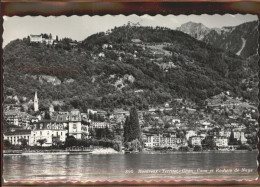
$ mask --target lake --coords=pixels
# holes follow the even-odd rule
[[[34,180],[73,179],[86,180],[129,180],[134,179],[157,180],[161,179],[166,180],[195,179],[225,179],[229,180],[234,179],[240,180],[245,179],[251,179],[252,180],[257,178],[257,164],[256,160],[258,151],[245,152],[191,152],[187,153],[183,152],[179,152],[168,154],[130,154],[92,155],[36,155],[24,156],[20,155],[14,156],[3,156],[3,167],[4,171],[3,176],[5,180],[25,180],[29,179]]]

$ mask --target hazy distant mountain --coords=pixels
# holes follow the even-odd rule
[[[241,24],[237,26],[230,27],[214,28],[209,28],[204,25],[200,23],[188,22],[175,29],[186,33],[199,40],[209,43],[218,48],[228,50],[236,54],[246,58],[251,56],[257,54],[258,22],[259,21],[252,21],[254,22],[249,22]]]
[[[179,27],[175,30],[178,30],[190,35],[195,38],[199,40],[203,40],[205,37],[206,36],[211,32],[211,29],[207,27],[201,23],[188,22],[186,23],[181,25],[181,27]]]

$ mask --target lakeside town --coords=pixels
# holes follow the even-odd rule
[[[257,114],[256,107],[252,106],[238,98],[234,99],[227,92],[214,97],[209,100],[205,106],[196,106],[191,102],[186,101],[183,99],[175,99],[160,106],[149,107],[149,110],[137,110],[138,122],[141,128],[141,148],[132,148],[124,151],[154,151],[158,150],[163,151],[191,151],[214,150],[249,150],[256,149],[257,137]],[[4,140],[5,149],[21,149],[25,150],[36,149],[73,149],[92,147],[110,147],[117,151],[121,152],[125,149],[124,144],[124,128],[125,122],[131,113],[127,110],[119,108],[112,111],[107,111],[100,109],[89,109],[86,111],[81,111],[77,109],[73,109],[69,111],[56,111],[54,106],[50,105],[48,111],[40,111],[39,108],[40,99],[35,91],[34,99],[29,100],[27,104],[32,106],[33,110],[24,110],[23,105],[17,100],[17,104],[6,104],[4,111],[4,121],[5,125]]]
[[[169,152],[178,151],[200,151],[217,150],[222,151],[245,150],[251,150],[256,149],[258,124],[258,113],[256,104],[252,103],[247,99],[233,95],[230,91],[226,91],[200,102],[199,104],[189,99],[179,98],[172,98],[163,104],[151,105],[140,108],[132,104],[132,107],[110,108],[89,108],[86,110],[75,108],[66,110],[61,109],[59,101],[54,101],[46,108],[40,108],[41,98],[37,95],[41,93],[38,89],[31,98],[10,94],[5,98],[13,103],[4,104],[4,146],[5,150],[67,150],[91,150],[87,148],[111,148],[116,152],[134,152],[165,151]],[[56,46],[60,45],[58,37],[54,40],[51,35],[31,35],[27,37],[31,44],[40,44]],[[40,75],[39,81],[51,83],[55,86],[61,84],[60,80],[47,75]],[[166,73],[172,69],[176,69],[177,66],[172,63],[159,64],[161,69]],[[70,41],[68,50],[79,51],[79,43]],[[101,50],[106,52],[113,49],[113,44],[106,43],[102,45]],[[91,55],[94,60],[99,59],[106,59],[105,52],[101,52],[96,55]],[[131,75],[126,74],[123,78],[127,80],[126,82],[133,83],[136,79]],[[116,88],[120,90],[125,86],[122,80],[115,83]],[[141,95],[146,91],[142,89],[138,89],[130,93],[134,95]],[[141,45],[142,41],[139,38],[130,40],[137,45]],[[133,57],[136,61],[138,51],[133,51]],[[74,82],[74,79],[66,79],[66,83]],[[157,58],[158,53],[152,53],[153,58]],[[137,128],[132,132],[128,132],[133,128]],[[132,122],[132,127],[126,127]],[[147,51],[143,46],[142,50]],[[121,62],[122,58],[117,58]],[[137,121],[130,121],[133,119]]]

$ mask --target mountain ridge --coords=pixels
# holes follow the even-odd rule
[[[247,58],[257,54],[257,40],[256,40],[258,33],[258,21],[252,21],[248,22],[235,26],[228,26],[220,28],[209,28],[202,24],[201,23],[189,22],[183,24],[175,29],[188,34],[197,39],[203,41],[212,45],[218,48],[223,48],[221,49],[229,50],[234,53],[243,57]],[[244,48],[241,50],[241,48],[244,44]],[[238,53],[240,51],[242,52]]]

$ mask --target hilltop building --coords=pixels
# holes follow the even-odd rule
[[[32,34],[28,37],[30,38],[30,43],[44,43],[50,45],[52,45],[54,41],[52,38],[52,36],[50,33],[49,35],[45,34],[35,35]]]
[[[32,35],[32,34],[28,37],[30,38],[30,42],[33,43],[42,43],[43,41],[42,35]]]

